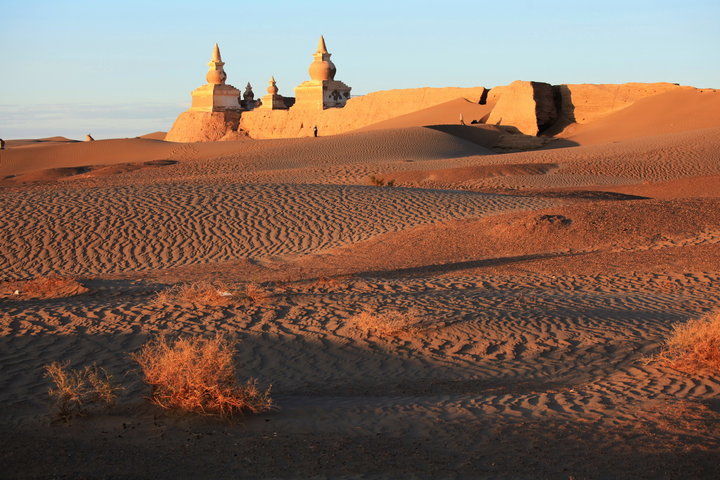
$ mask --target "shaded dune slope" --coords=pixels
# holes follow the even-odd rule
[[[306,272],[318,265],[346,265],[345,273],[371,272],[375,275],[422,275],[452,272],[545,258],[568,257],[591,253],[613,253],[617,255],[690,247],[712,247],[720,254],[720,202],[717,198],[667,201],[649,200],[622,202],[605,202],[571,205],[558,205],[545,209],[501,214],[486,218],[453,220],[429,225],[421,225],[401,231],[383,234],[356,244],[337,248],[298,259],[297,268]]]

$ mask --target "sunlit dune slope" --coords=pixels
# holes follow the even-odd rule
[[[475,189],[500,188],[541,190],[550,188],[581,187],[603,188],[607,186],[630,185],[651,182],[666,182],[677,179],[695,177],[708,177],[720,175],[720,127],[636,138],[610,143],[593,145],[459,159],[454,168],[476,167],[492,165],[521,165],[534,164],[557,165],[558,167],[541,172],[536,169],[524,172],[511,172],[506,169],[502,176],[468,178],[455,185]],[[418,162],[406,170],[433,170],[439,167],[431,163],[422,164]],[[440,184],[428,185],[437,188],[444,187]],[[692,196],[692,192],[685,192],[685,196]],[[691,181],[686,187],[694,188]]]
[[[347,163],[384,160],[419,160],[441,158],[450,158],[491,153],[481,146],[453,135],[435,130],[418,127],[404,129],[384,130],[326,137],[271,140],[182,144],[135,138],[9,149],[0,158],[0,176],[14,175],[48,169],[140,162],[166,159],[182,161],[236,154],[256,162],[263,162],[263,168],[295,168],[332,162]]]
[[[167,158],[172,149],[171,145],[154,140],[136,139],[99,140],[101,141],[55,144],[43,144],[27,148],[12,148],[3,153],[0,163],[0,175],[14,175],[21,173],[52,168],[69,167],[76,167],[100,164],[105,165],[117,163],[135,162]]]
[[[560,136],[583,145],[606,143],[628,139],[716,127],[720,127],[720,91],[712,90],[680,89],[641,99],[624,109],[584,125],[573,125],[564,131]]]
[[[158,132],[147,133],[149,134],[141,135],[139,138],[155,140],[164,140],[167,133],[168,132],[160,131],[156,131]]]
[[[26,139],[6,140],[6,148],[33,147],[44,145],[45,146],[53,144],[75,143],[79,141],[70,139],[60,136],[55,136],[53,137],[42,138],[36,139]]]
[[[363,127],[355,131],[365,131],[383,129],[405,128],[416,126],[460,124],[460,114],[466,124],[470,124],[473,120],[480,121],[486,117],[492,109],[493,105],[486,104],[482,105],[476,102],[472,102],[463,98],[458,98],[453,100],[434,106],[399,116]]]

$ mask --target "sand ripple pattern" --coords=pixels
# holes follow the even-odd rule
[[[14,233],[0,238],[0,268],[4,278],[17,278],[54,273],[82,275],[158,269],[183,265],[232,260],[244,257],[260,257],[309,253],[366,239],[378,234],[449,219],[481,216],[515,209],[549,207],[548,200],[461,192],[330,185],[186,185],[156,184],[152,185],[11,193],[0,196],[0,229]]]
[[[239,337],[239,364],[273,386],[288,412],[311,397],[319,413],[341,423],[372,414],[379,420],[371,429],[411,429],[423,423],[407,420],[414,416],[435,415],[444,421],[472,419],[482,414],[520,419],[581,417],[611,423],[633,420],[633,403],[666,399],[713,399],[720,393],[720,380],[710,375],[689,376],[642,361],[657,348],[674,323],[702,315],[720,302],[719,275],[699,272],[684,275],[636,274],[546,277],[452,277],[397,280],[353,279],[334,291],[319,293],[307,285],[278,289],[272,301],[259,307],[192,308],[152,306],[152,292],[141,286],[115,293],[99,290],[89,295],[56,301],[6,304],[0,314],[0,402],[15,409],[41,409],[46,384],[40,366],[52,360],[69,360],[76,366],[98,359],[119,376],[133,367],[127,353],[135,350],[151,335],[170,333],[206,334],[221,331]],[[366,308],[376,311],[388,308],[414,308],[424,321],[422,330],[406,335],[386,338],[358,331],[347,319]],[[144,387],[134,376],[128,376],[128,396],[141,396]],[[391,422],[405,418],[401,427]]]

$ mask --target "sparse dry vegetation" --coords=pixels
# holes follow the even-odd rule
[[[311,284],[310,287],[315,290],[320,291],[329,291],[338,290],[343,288],[343,282],[346,280],[343,278],[337,278],[321,276]]]
[[[158,306],[184,304],[190,304],[204,306],[225,306],[230,304],[233,300],[234,296],[227,285],[221,282],[214,282],[201,281],[197,282],[177,284],[165,290],[158,292],[152,303]]]
[[[45,276],[35,278],[30,280],[3,282],[0,286],[0,294],[5,297],[25,300],[28,299],[48,299],[72,296],[85,293],[90,290],[75,279],[70,277],[54,276]]]
[[[720,372],[720,311],[716,311],[704,317],[690,320],[686,323],[675,325],[671,334],[665,342],[664,349],[654,358],[659,362],[677,369],[691,373],[703,370],[709,370],[715,372]]]
[[[387,181],[384,179],[380,177],[376,177],[375,175],[369,175],[368,179],[371,185],[377,186],[381,186],[394,187],[395,185],[395,180],[393,179]]]
[[[122,388],[113,383],[110,375],[103,369],[94,364],[86,366],[81,369],[69,369],[67,363],[54,362],[45,366],[45,376],[53,382],[54,387],[49,389],[49,396],[53,399],[58,419],[69,421],[72,417],[85,414],[88,408],[95,405],[112,405],[116,397],[116,392]]]
[[[244,383],[238,381],[234,362],[235,350],[228,339],[220,335],[211,338],[197,337],[190,337],[169,341],[163,336],[144,345],[138,353],[132,355],[133,359],[138,362],[144,375],[145,382],[152,386],[151,401],[165,409],[177,409],[195,413],[219,415],[228,418],[236,414],[245,412],[258,413],[270,410],[273,406],[269,387],[265,390],[259,389],[256,380],[251,378]]]
[[[349,323],[365,333],[373,333],[379,336],[396,336],[401,334],[418,330],[421,322],[417,313],[412,311],[408,312],[403,312],[392,310],[380,313],[365,311],[349,319]]]

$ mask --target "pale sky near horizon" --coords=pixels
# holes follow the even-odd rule
[[[512,2],[448,1],[380,1],[346,2],[278,0],[271,2],[224,1],[76,1],[0,0],[2,60],[0,80],[0,138],[33,138],[61,135],[77,139],[90,132],[97,138],[129,137],[170,128],[176,116],[190,105],[190,91],[203,83],[214,42],[219,42],[229,83],[242,90],[249,80],[258,98],[265,93],[268,78],[274,74],[282,95],[293,96],[293,87],[308,78],[307,69],[322,33],[338,70],[336,78],[352,86],[354,95],[395,88],[504,85],[519,79],[555,83],[669,82],[708,88],[720,88],[720,3],[716,0],[635,0],[597,2],[516,0]]]

